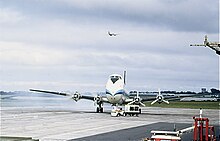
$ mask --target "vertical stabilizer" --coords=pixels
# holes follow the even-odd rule
[[[124,71],[123,75],[124,81],[124,85],[126,85],[126,71]]]
[[[204,45],[206,46],[208,42],[208,36],[206,34],[204,40]]]

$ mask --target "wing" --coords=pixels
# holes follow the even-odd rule
[[[125,100],[125,104],[135,104],[144,106],[146,105],[142,102],[146,102],[151,101],[151,105],[152,105],[157,102],[160,104],[160,103],[164,102],[168,104],[169,104],[169,101],[175,101],[179,100],[183,98],[189,97],[193,97],[204,96],[204,94],[200,94],[186,95],[179,95],[165,96],[160,93],[160,92],[159,90],[159,94],[155,96],[145,96],[143,99],[143,97],[141,98],[138,93],[136,96],[130,97],[129,98]]]
[[[46,93],[52,94],[66,96],[71,96],[71,94],[69,94],[61,92],[48,91],[44,90],[30,89],[28,90],[37,92]]]
[[[97,104],[102,103],[104,102],[109,103],[106,97],[100,96],[99,95],[95,96],[81,95],[80,93],[76,92],[73,94],[62,92],[49,91],[45,90],[29,89],[31,91],[43,93],[56,94],[54,95],[68,96],[72,98],[73,100],[77,101],[81,99],[91,100],[97,103]]]

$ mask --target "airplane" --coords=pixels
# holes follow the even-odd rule
[[[208,41],[208,37],[209,36],[205,35],[204,42],[204,44],[190,44],[190,46],[203,46],[208,47],[216,51],[216,54],[220,55],[220,43],[218,42],[210,42]]]
[[[113,106],[123,105],[128,104],[132,104],[144,106],[146,105],[142,102],[149,101],[154,101],[150,104],[152,105],[157,102],[160,104],[160,103],[164,102],[168,104],[170,103],[164,99],[163,95],[159,92],[156,97],[152,98],[153,97],[149,98],[143,99],[139,96],[139,92],[136,91],[136,96],[130,97],[125,89],[126,81],[126,71],[124,71],[123,76],[118,74],[114,74],[110,75],[106,84],[106,88],[105,95],[101,96],[101,95],[94,96],[82,95],[78,92],[75,92],[74,94],[62,92],[49,91],[45,90],[32,89],[28,89],[31,91],[44,93],[48,93],[58,95],[67,96],[72,97],[70,98],[76,101],[76,102],[81,99],[85,99],[95,101],[93,102],[97,105],[96,112],[99,113],[103,113],[103,103],[109,103]],[[172,98],[178,98],[173,96],[172,96]]]
[[[114,33],[110,33],[108,30],[108,35],[111,36],[117,36],[119,34]]]

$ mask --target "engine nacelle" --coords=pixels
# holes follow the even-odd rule
[[[159,92],[157,96],[156,95],[156,99],[152,102],[151,101],[151,105],[152,105],[157,102],[157,103],[162,104],[160,103],[164,102],[168,104],[169,104],[169,102],[165,100],[164,99],[163,95],[160,93],[160,89]]]
[[[77,103],[78,99],[79,101],[81,97],[80,93],[76,92],[72,97],[72,99],[76,101]]]
[[[97,96],[95,97],[94,98],[94,102],[98,105],[102,103],[102,99],[101,96]]]
[[[158,95],[157,98],[156,98],[158,103],[161,104],[163,102],[164,98],[162,95]]]
[[[136,104],[140,104],[141,100],[140,97],[134,97],[134,103]]]

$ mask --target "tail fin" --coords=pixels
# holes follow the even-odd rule
[[[124,81],[124,85],[126,85],[126,71],[124,71],[123,75]]]
[[[206,34],[204,40],[204,45],[206,46],[208,42],[208,36]]]

